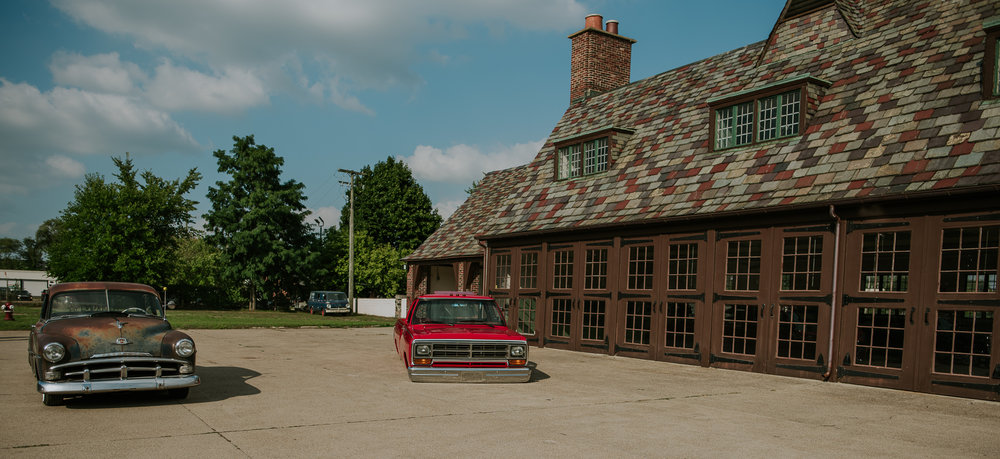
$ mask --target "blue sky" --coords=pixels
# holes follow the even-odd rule
[[[570,34],[580,30],[591,12],[619,21],[619,34],[638,40],[631,51],[633,82],[707,57],[765,39],[784,5],[784,0],[422,0],[170,0],[4,0],[0,8],[0,237],[31,238],[41,222],[59,216],[88,172],[113,180],[112,157],[130,153],[137,168],[168,179],[183,177],[194,166],[205,176],[191,198],[199,202],[198,221],[207,208],[206,189],[220,179],[212,151],[232,148],[232,137],[250,135],[285,159],[283,178],[305,183],[308,209],[332,225],[346,201],[341,168],[356,170],[393,156],[406,162],[443,216],[449,216],[465,198],[465,189],[485,172],[530,162],[569,102]]]

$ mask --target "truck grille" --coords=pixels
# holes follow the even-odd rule
[[[504,343],[459,342],[449,342],[445,343],[433,343],[431,357],[435,359],[469,359],[473,360],[484,359],[506,359],[508,355],[508,344]]]
[[[121,380],[127,379],[176,376],[180,374],[180,366],[188,363],[182,360],[150,357],[120,357],[116,358],[102,358],[79,361],[54,366],[50,369],[61,371],[65,380],[72,381]]]

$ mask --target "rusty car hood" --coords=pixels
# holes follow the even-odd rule
[[[127,353],[145,353],[156,357],[161,354],[163,336],[172,329],[168,321],[160,318],[129,316],[123,315],[59,319],[48,321],[39,331],[48,335],[60,335],[74,339],[79,347],[80,357],[85,359],[100,354]]]
[[[493,326],[464,324],[451,326],[444,324],[424,324],[412,326],[413,339],[486,340],[500,340],[523,341],[526,339],[516,332],[504,326]]]

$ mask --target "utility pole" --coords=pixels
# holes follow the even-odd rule
[[[339,169],[339,172],[350,174],[350,192],[349,199],[350,203],[349,226],[349,289],[348,294],[352,312],[356,315],[357,311],[354,295],[354,195],[353,188],[355,176],[360,172],[346,169]]]

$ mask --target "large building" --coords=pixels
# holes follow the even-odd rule
[[[497,297],[533,345],[995,400],[1000,400],[1000,349],[992,344],[1000,332],[997,280],[1000,245],[1000,1],[788,0],[768,39],[636,82],[629,81],[631,39],[618,34],[619,23],[591,15],[572,39],[570,105],[531,164],[486,175],[467,202],[408,259],[408,296],[443,289],[475,290]]]

